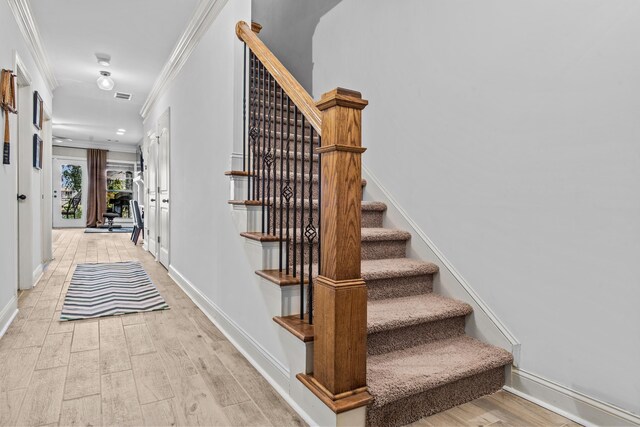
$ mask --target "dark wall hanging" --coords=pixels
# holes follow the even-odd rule
[[[33,167],[39,170],[42,169],[43,155],[43,141],[38,134],[33,134]]]
[[[37,129],[42,129],[43,119],[43,103],[42,99],[39,94],[38,91],[34,91],[33,106],[33,123]]]
[[[16,103],[16,94],[15,81],[16,75],[10,70],[2,69],[0,76],[0,108],[4,113],[5,120],[4,129],[3,162],[6,165],[10,164],[10,142],[9,119],[9,113],[17,114]]]

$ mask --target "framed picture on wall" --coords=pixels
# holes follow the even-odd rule
[[[42,99],[39,94],[38,91],[34,91],[33,108],[33,122],[34,126],[38,129],[42,129],[43,119],[43,103]]]
[[[43,141],[38,134],[33,134],[33,167],[39,170],[42,169],[43,155]]]

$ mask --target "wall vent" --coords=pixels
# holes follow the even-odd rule
[[[117,99],[128,100],[126,101],[131,100],[132,96],[132,94],[120,92],[116,92],[113,96]]]

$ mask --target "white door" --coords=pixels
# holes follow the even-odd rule
[[[160,118],[158,124],[158,201],[158,257],[161,264],[168,268],[169,264],[170,226],[169,222],[170,212],[170,193],[169,189],[170,179],[170,113],[168,109]]]
[[[146,238],[148,251],[157,258],[157,209],[158,205],[157,200],[158,195],[157,190],[157,173],[158,147],[157,136],[154,134],[149,137],[149,154],[147,162],[148,180],[148,200],[145,206],[145,214]]]
[[[57,228],[76,227],[86,227],[86,201],[87,196],[86,185],[88,180],[87,165],[86,161],[82,160],[64,159],[55,159],[53,173],[53,195],[52,200],[53,222],[53,226]]]

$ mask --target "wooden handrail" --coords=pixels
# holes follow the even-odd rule
[[[315,101],[259,38],[247,23],[243,21],[239,21],[236,26],[236,33],[239,39],[244,42],[260,61],[304,116],[309,123],[315,130],[320,137],[322,133],[322,115],[320,111],[316,106]]]

